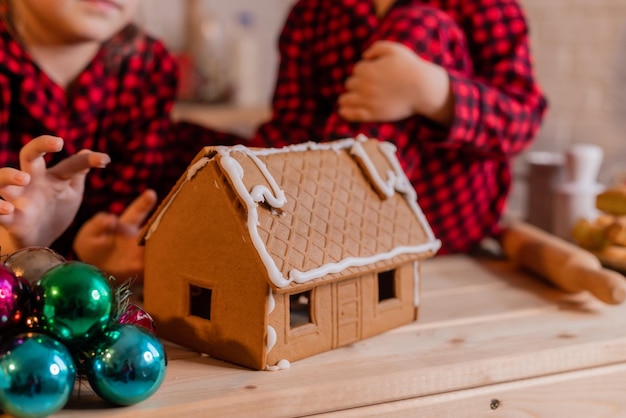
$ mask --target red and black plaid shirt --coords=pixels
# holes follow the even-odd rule
[[[93,169],[88,177],[84,199],[75,223],[52,247],[62,254],[69,255],[76,227],[98,211],[109,211],[118,214],[146,187],[156,188],[162,198],[185,168],[174,157],[175,144],[168,144],[169,112],[175,98],[177,79],[177,70],[174,58],[169,54],[161,43],[146,37],[131,25],[104,45],[94,59],[69,88],[64,90],[48,78],[33,61],[19,43],[14,40],[4,25],[0,24],[0,166],[19,167],[19,151],[30,139],[43,134],[53,134],[65,139],[64,151],[48,156],[50,165],[84,148],[109,153],[113,162],[105,169]],[[194,149],[186,156],[180,157],[188,163],[198,150]]]
[[[396,143],[402,164],[417,191],[419,203],[436,234],[443,242],[441,253],[468,251],[484,237],[497,231],[497,225],[504,208],[511,181],[510,158],[528,146],[540,124],[546,105],[546,100],[534,79],[525,17],[517,2],[512,0],[397,0],[384,18],[377,18],[372,0],[300,0],[293,7],[282,31],[279,42],[281,61],[273,101],[273,118],[259,129],[254,142],[274,147],[310,140],[323,141],[361,134]],[[365,49],[379,38],[397,41],[409,46],[421,56],[447,68],[450,74],[456,109],[452,127],[445,129],[419,116],[392,123],[348,123],[337,115],[337,98],[344,90],[344,82]]]

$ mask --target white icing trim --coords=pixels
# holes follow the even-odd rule
[[[267,339],[266,337],[267,353],[268,353],[272,350],[275,345],[277,341],[277,334],[275,330],[272,326],[267,326]],[[287,359],[282,359],[275,366],[266,365],[265,370],[270,371],[275,371],[289,369],[290,367],[290,363]],[[270,286],[269,290],[268,301],[268,315],[272,313],[275,308],[275,298],[274,298],[272,289]]]
[[[197,173],[208,164],[210,158],[204,157],[199,159],[196,163],[189,167],[187,171],[187,176],[183,182],[171,197],[152,223],[149,228],[144,239],[149,240],[152,235],[157,230],[164,215],[167,211],[172,203],[176,198],[181,189],[183,188],[184,184],[194,178]],[[218,189],[219,187],[216,182],[215,184]]]
[[[416,192],[402,169],[395,155],[396,149],[394,145],[384,142],[380,142],[381,150],[393,168],[389,175],[388,183],[383,182],[373,165],[367,168],[374,179],[376,176],[384,187],[392,187],[404,196],[407,202],[424,227],[430,242],[417,246],[405,246],[395,248],[388,252],[368,257],[350,257],[335,263],[331,263],[303,272],[294,269],[289,272],[289,279],[285,278],[268,252],[258,232],[258,203],[265,202],[276,209],[282,207],[286,201],[284,193],[265,165],[257,156],[291,152],[301,152],[309,150],[330,150],[339,151],[349,149],[355,153],[364,153],[366,165],[372,163],[360,144],[368,140],[366,136],[360,135],[355,139],[351,138],[324,143],[309,142],[275,149],[257,149],[253,150],[241,145],[233,147],[215,147],[221,157],[219,161],[222,168],[247,208],[247,226],[253,244],[266,268],[269,278],[276,287],[283,288],[294,282],[301,283],[352,267],[362,266],[391,258],[406,253],[412,254],[430,250],[437,251],[442,244],[435,236],[417,202]],[[234,152],[244,152],[253,161],[265,178],[271,189],[257,184],[248,192],[243,182],[243,167],[229,153]],[[207,157],[201,159],[188,169],[187,177],[157,216],[146,234],[146,241],[157,230],[162,218],[186,182],[190,180],[209,162]]]
[[[348,138],[327,142],[320,143],[311,141],[297,144],[290,145],[279,148],[269,148],[255,149],[252,151],[255,155],[262,156],[285,153],[299,152],[303,152],[311,150],[330,150],[338,152],[352,147],[356,141],[360,142],[364,142],[368,140],[366,136],[360,135],[356,138]]]
[[[370,179],[374,184],[375,188],[380,191],[388,198],[392,197],[395,192],[396,175],[391,171],[387,172],[388,181],[384,182],[369,156],[365,150],[361,143],[354,143],[350,150],[351,155],[356,156],[364,165],[363,169],[366,170]]]
[[[269,290],[268,303],[268,314],[271,314],[275,308],[275,298],[274,298],[272,289],[270,286]]]
[[[420,291],[421,273],[420,266],[419,268],[420,262],[416,260],[413,264],[413,270],[414,292],[414,306],[418,308],[420,301]]]
[[[221,157],[219,162],[226,175],[230,178],[232,184],[236,192],[243,201],[247,209],[247,224],[252,243],[266,268],[270,280],[278,287],[282,287],[286,286],[291,282],[287,281],[277,267],[260,237],[258,230],[258,219],[257,202],[246,188],[243,182],[243,169],[239,163],[233,158],[229,156],[226,147],[219,150]],[[257,197],[263,196],[267,193],[263,192],[258,192]]]
[[[267,167],[259,158],[243,145],[238,145],[231,148],[229,152],[225,147],[218,147],[218,151],[220,155],[224,156],[233,152],[239,152],[243,153],[252,160],[268,182],[272,190],[270,191],[267,187],[259,185],[253,186],[250,192],[251,196],[255,202],[264,202],[275,208],[281,208],[286,202],[285,194],[267,168]],[[243,168],[239,165],[238,174],[240,170],[242,174],[236,178],[243,178]]]
[[[291,282],[302,283],[333,273],[337,273],[347,268],[362,266],[389,259],[402,254],[412,254],[431,250],[435,252],[440,248],[441,242],[436,238],[417,203],[416,193],[395,155],[396,149],[394,145],[384,142],[380,142],[381,150],[394,170],[388,174],[391,182],[387,185],[383,182],[360,143],[369,140],[364,135],[360,135],[355,139],[351,138],[325,143],[308,142],[275,149],[259,149],[251,150],[241,145],[233,147],[216,147],[217,151],[221,155],[220,164],[247,208],[247,225],[253,244],[266,268],[269,278],[277,288],[287,287]],[[339,151],[347,149],[363,154],[364,161],[369,161],[369,169],[373,179],[376,175],[385,187],[391,187],[403,195],[412,210],[424,227],[430,242],[416,246],[407,246],[397,247],[388,252],[366,257],[348,257],[336,263],[330,263],[304,272],[294,269],[288,273],[289,278],[285,278],[270,255],[258,232],[258,203],[266,201],[272,206],[285,204],[284,194],[267,168],[256,156],[261,155],[269,155],[290,152],[303,152],[309,150],[332,150]],[[243,168],[229,153],[234,151],[246,153],[255,163],[270,185],[275,196],[271,195],[267,187],[256,185],[249,193],[243,182]]]
[[[204,157],[200,159],[196,162],[196,163],[189,167],[186,178],[187,181],[192,179],[199,171],[207,165],[209,161],[209,157]]]
[[[275,345],[277,341],[277,335],[275,329],[271,326],[267,325],[267,342],[266,340],[267,347],[267,353],[268,353],[272,350]]]
[[[266,370],[268,371],[272,371],[285,370],[290,368],[290,363],[287,359],[282,359],[274,366],[266,365]]]
[[[421,209],[417,204],[418,198],[416,191],[402,168],[400,163],[396,155],[397,150],[395,146],[388,142],[381,142],[380,144],[381,150],[393,168],[395,173],[395,178],[394,187],[397,192],[402,194],[408,204],[423,226],[430,241],[438,241],[437,251],[441,245],[441,241],[437,240],[424,214]]]
[[[389,259],[404,254],[420,253],[431,250],[436,251],[441,244],[438,240],[435,242],[431,242],[416,246],[405,246],[397,247],[386,253],[381,253],[368,257],[348,257],[336,263],[329,263],[319,267],[304,272],[294,269],[289,272],[289,279],[298,283],[304,283],[313,279],[322,277],[332,273],[338,273],[350,267],[358,267],[376,263],[377,262]]]

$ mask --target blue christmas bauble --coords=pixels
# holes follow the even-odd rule
[[[94,392],[104,399],[114,404],[121,405],[132,405],[147,399],[159,388],[165,376],[166,366],[166,354],[163,346],[156,336],[142,327],[129,324],[115,324],[106,331],[105,336],[98,340],[98,349],[89,354],[85,362],[85,371],[89,382]]]
[[[39,326],[45,331],[71,346],[76,346],[102,333],[114,316],[117,305],[115,291],[110,282],[98,268],[92,265],[77,261],[68,261],[51,268],[45,273],[37,283],[33,290],[33,311]]]
[[[72,357],[65,346],[47,335],[35,333],[25,333],[16,336],[5,342],[0,349],[0,408],[6,413],[19,418],[28,418],[48,416],[58,411],[64,407],[73,390],[76,377],[76,370]]]

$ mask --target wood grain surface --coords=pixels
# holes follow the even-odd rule
[[[440,256],[424,262],[420,314],[417,322],[355,344],[292,363],[290,369],[276,372],[252,371],[167,344],[169,361],[166,379],[158,392],[145,401],[130,407],[110,407],[93,394],[86,382],[78,387],[69,404],[57,416],[68,417],[275,417],[316,416],[323,417],[570,417],[626,417],[626,309],[626,305],[606,305],[586,293],[567,294],[540,278],[519,270],[506,260],[460,256]]]

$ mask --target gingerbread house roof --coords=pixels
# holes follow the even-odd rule
[[[395,154],[395,148],[392,144],[360,137],[325,143],[305,143],[278,149],[260,149],[241,146],[229,147],[205,147],[153,216],[144,230],[143,237],[147,240],[156,230],[170,203],[176,198],[177,192],[207,164],[216,162],[238,197],[251,240],[262,261],[273,288],[278,291],[321,281],[335,280],[359,274],[365,269],[379,270],[408,261],[433,255],[440,246],[417,203],[415,191],[402,170]]]

